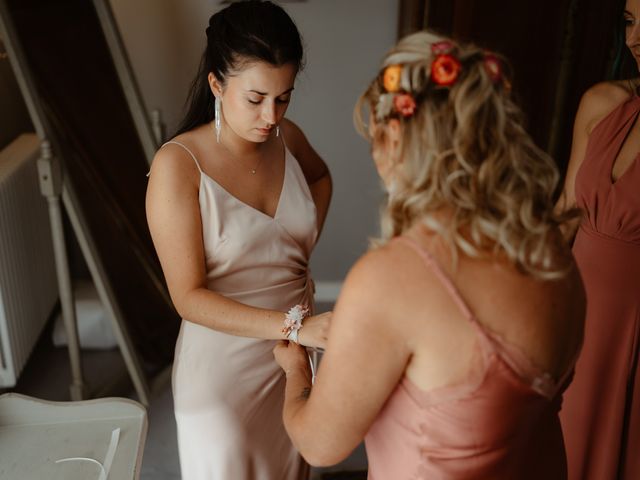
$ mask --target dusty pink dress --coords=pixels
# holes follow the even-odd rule
[[[640,480],[640,376],[638,371],[640,314],[640,153],[626,172],[613,183],[611,177],[613,164],[640,111],[640,97],[635,96],[622,104],[601,121],[592,131],[583,162],[577,174],[575,187],[577,203],[586,212],[575,240],[573,251],[584,281],[587,297],[587,314],[583,351],[577,363],[574,382],[568,390],[561,414],[567,449],[569,476],[572,480]]]
[[[282,420],[285,378],[272,353],[275,341],[234,336],[213,330],[183,319],[176,347],[173,374],[173,390],[182,480],[302,480],[308,477],[308,468],[288,438]],[[284,180],[275,216],[271,217],[239,200],[201,170],[199,194],[208,289],[247,305],[284,312],[297,303],[312,304],[313,289],[308,269],[309,257],[317,239],[316,209],[303,173],[297,161],[285,147]],[[200,166],[194,155],[188,150],[200,170]]]
[[[406,377],[397,386],[367,434],[365,441],[369,464],[369,480],[468,480],[472,479],[511,480],[557,480],[566,478],[565,454],[558,412],[571,369],[556,382],[549,374],[541,371],[521,352],[485,329],[470,310],[454,285],[430,254],[408,239],[400,238],[417,251],[427,265],[439,278],[477,333],[482,359],[480,367],[462,384],[426,391],[421,390]]]

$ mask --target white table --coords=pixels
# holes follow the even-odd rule
[[[87,401],[51,402],[13,393],[0,395],[0,479],[8,480],[137,480],[139,476],[147,430],[147,414],[143,406],[137,402],[123,398],[107,398]]]

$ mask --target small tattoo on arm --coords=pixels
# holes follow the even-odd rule
[[[308,399],[310,395],[311,389],[310,387],[305,387],[301,393],[299,398],[303,400],[304,400]]]

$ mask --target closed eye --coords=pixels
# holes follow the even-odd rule
[[[286,104],[290,102],[290,98],[283,99],[279,99],[279,98],[274,101],[279,104]],[[254,105],[258,105],[263,101],[259,100],[255,101],[255,100],[248,99],[248,102]]]
[[[623,23],[626,25],[624,26],[634,25],[636,21],[632,14],[630,12],[626,11],[624,12]]]

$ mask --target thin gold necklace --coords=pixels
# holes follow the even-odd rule
[[[264,156],[265,155],[261,155],[255,167],[249,170],[251,174],[255,175],[261,163]],[[222,141],[217,142],[228,152],[230,156],[234,158],[237,162],[239,158],[235,155],[226,147]],[[215,135],[215,128],[213,122],[210,125]]]

